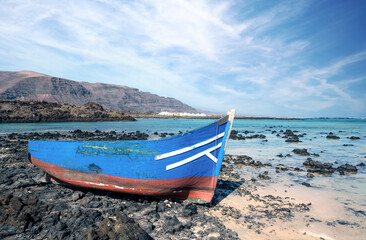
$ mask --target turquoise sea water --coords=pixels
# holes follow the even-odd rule
[[[175,132],[187,130],[190,130],[201,127],[214,121],[210,119],[159,119],[151,118],[149,119],[138,119],[138,121],[132,122],[75,122],[53,123],[20,123],[0,124],[0,133],[22,132],[41,131],[68,131],[78,129],[89,131],[97,130],[107,131],[111,130],[120,131],[138,131],[152,132],[156,131],[163,132]],[[309,130],[313,131],[317,130],[325,132],[330,131],[336,132],[340,130],[346,130],[350,133],[360,134],[364,136],[366,135],[366,119],[314,119],[292,120],[273,120],[269,119],[257,120],[250,120],[236,119],[234,122],[234,128],[238,130],[243,130],[255,131],[264,130],[270,127],[274,127],[274,130],[288,128],[294,130]]]
[[[305,168],[301,165],[307,157],[293,154],[292,149],[297,148],[306,148],[309,153],[317,153],[319,157],[310,156],[316,161],[333,163],[335,167],[347,163],[354,165],[361,163],[366,163],[366,119],[305,119],[301,120],[235,120],[233,129],[240,131],[249,131],[248,135],[259,134],[265,135],[267,142],[262,139],[230,140],[227,150],[227,154],[241,154],[249,156],[264,163],[271,163],[274,167],[262,169],[245,168],[239,171],[246,180],[253,178],[265,170],[269,171],[271,178],[266,184],[283,183],[284,187],[300,186],[303,181],[311,184],[311,189],[317,189],[331,194],[335,200],[346,209],[343,219],[360,223],[360,229],[366,229],[366,167],[359,167],[356,175],[342,176],[336,172],[331,177],[319,176],[312,178],[306,178],[306,171],[297,173],[291,171],[278,174],[275,173],[275,165],[282,164],[289,167],[298,167]],[[93,131],[97,130],[122,132],[139,131],[149,133],[152,139],[159,138],[152,133],[159,132],[175,133],[189,131],[206,125],[214,120],[190,119],[139,119],[135,122],[101,122],[79,123],[46,123],[24,124],[0,124],[0,134],[32,132],[40,132],[55,131],[62,132],[80,129],[84,131]],[[275,135],[282,130],[286,130],[299,131],[295,134],[305,134],[300,143],[286,143],[284,138]],[[325,138],[330,131],[341,138],[337,140],[332,140]],[[291,154],[291,157],[278,157],[279,154]],[[359,137],[359,140],[350,140],[351,136]],[[324,222],[324,228],[328,227]]]
[[[267,141],[263,141],[263,139],[250,139],[238,141],[230,140],[227,150],[227,154],[243,154],[251,156],[253,159],[265,162],[269,162],[273,165],[280,164],[296,167],[302,167],[302,163],[306,160],[306,157],[296,155],[291,152],[295,148],[307,148],[309,153],[316,153],[321,156],[312,159],[332,163],[336,161],[340,164],[349,163],[354,165],[362,162],[366,162],[366,119],[314,119],[292,120],[271,120],[267,119],[259,120],[248,120],[236,119],[234,123],[233,129],[240,131],[249,131],[248,135],[259,134],[265,134]],[[0,134],[5,134],[15,132],[38,132],[57,131],[62,132],[80,129],[84,131],[93,131],[97,130],[106,131],[139,131],[149,133],[152,139],[156,139],[154,132],[162,132],[175,133],[189,131],[206,125],[214,121],[209,119],[139,119],[135,122],[96,122],[56,123],[33,123],[11,124],[0,124]],[[287,129],[296,130],[298,135],[303,133],[307,134],[302,138],[300,143],[286,143],[284,139],[275,135],[281,130],[285,131]],[[341,138],[338,140],[330,140],[325,138],[330,131]],[[292,157],[282,158],[275,156],[279,154],[291,154]],[[358,179],[360,175],[341,177],[343,178]],[[363,189],[358,189],[365,194],[366,200],[366,185],[363,185]],[[361,140],[352,140],[348,138],[352,136],[357,136]],[[359,174],[365,174],[365,168],[359,168]],[[277,131],[273,135],[272,131]],[[360,181],[365,184],[365,180]],[[351,146],[343,146],[347,144]]]

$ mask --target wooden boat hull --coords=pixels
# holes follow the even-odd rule
[[[29,141],[29,158],[32,163],[50,175],[55,181],[84,187],[101,189],[110,191],[177,198],[199,203],[209,203],[213,197],[227,142],[230,132],[234,116],[233,111],[228,116],[200,129],[174,137],[152,141]]]

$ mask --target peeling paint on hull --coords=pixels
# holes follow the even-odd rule
[[[218,177],[189,177],[173,179],[156,179],[152,180],[140,179],[133,179],[118,177],[102,174],[81,173],[76,171],[69,170],[40,160],[30,155],[29,154],[29,159],[33,164],[47,172],[54,182],[62,184],[69,184],[83,187],[100,189],[110,191],[127,193],[132,194],[149,195],[166,197],[170,197],[178,199],[186,199],[195,202],[206,203],[210,202],[213,196],[217,182]]]

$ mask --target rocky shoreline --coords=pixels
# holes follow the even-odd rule
[[[199,205],[178,201],[133,195],[121,194],[97,190],[52,184],[46,181],[44,172],[31,164],[27,159],[27,140],[36,139],[99,140],[126,140],[147,139],[148,135],[140,132],[127,133],[103,132],[85,132],[78,130],[66,134],[54,133],[46,133],[12,134],[0,136],[1,151],[0,178],[0,239],[138,239],[237,239],[237,234],[223,225],[219,219],[208,214],[210,207],[206,205]]]
[[[335,173],[350,175],[357,174],[357,169],[365,167],[364,162],[354,166],[348,164],[324,163],[311,159],[320,155],[303,148],[294,148],[291,153],[277,155],[278,158],[289,158],[292,154],[304,157],[303,168],[258,161],[246,155],[225,155],[214,197],[211,204],[197,205],[180,201],[135,195],[122,194],[90,189],[58,185],[46,181],[44,172],[33,165],[27,159],[27,141],[36,139],[63,140],[146,140],[150,135],[140,132],[105,132],[99,131],[91,132],[77,130],[67,133],[48,132],[0,135],[0,239],[146,239],[234,239],[243,238],[242,228],[256,238],[270,238],[270,236],[279,236],[273,225],[279,222],[288,223],[300,216],[307,224],[322,221],[308,215],[313,203],[308,201],[300,202],[295,199],[279,195],[257,193],[258,187],[266,185],[279,174],[302,175],[309,179],[317,176],[329,176]],[[266,136],[261,133],[232,131],[231,138],[241,141],[251,140],[266,141]],[[286,142],[291,139],[300,141],[306,134],[300,134],[292,130],[275,131],[267,129],[274,135]],[[353,226],[352,223],[339,221],[326,223],[332,226]],[[247,171],[252,169],[256,176],[243,178],[243,171]],[[299,181],[298,186],[313,188],[307,181]],[[172,133],[160,133],[156,132],[152,135],[163,137],[175,135]]]
[[[135,121],[136,119],[121,111],[117,111],[105,109],[100,104],[92,102],[87,103],[80,107],[66,104],[31,101],[5,100],[0,100],[0,123],[27,123],[50,122],[85,122],[108,121]]]
[[[218,119],[224,116],[222,115],[192,116],[183,116],[171,115],[173,116],[160,115],[156,112],[149,111],[115,110],[106,109],[100,104],[93,102],[89,102],[81,106],[77,106],[52,102],[29,101],[0,99],[0,123],[26,123],[49,122],[85,122],[108,121],[134,121],[139,118],[177,119],[175,118],[188,119]],[[265,119],[286,120],[301,120],[296,118],[266,117],[242,116],[236,116],[236,119],[261,120]]]

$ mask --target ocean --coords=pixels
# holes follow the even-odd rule
[[[312,206],[308,216],[318,220],[312,223],[312,228],[307,231],[308,235],[320,236],[326,239],[357,239],[358,233],[366,231],[366,167],[357,166],[358,172],[353,175],[341,175],[337,172],[329,176],[320,176],[316,175],[312,178],[307,177],[306,171],[295,173],[291,171],[276,173],[276,166],[282,164],[287,167],[296,167],[304,169],[303,162],[309,157],[323,163],[332,163],[334,167],[347,163],[355,166],[361,163],[366,163],[366,119],[312,119],[290,120],[273,120],[269,119],[255,120],[247,120],[239,119],[234,121],[233,129],[238,131],[244,136],[259,134],[265,135],[265,138],[257,138],[241,140],[230,140],[226,153],[233,155],[247,155],[260,162],[273,164],[266,169],[272,178],[265,182],[258,183],[258,193],[284,196],[292,193],[291,197],[300,202],[311,202]],[[209,119],[139,119],[135,122],[46,123],[0,124],[0,134],[35,132],[59,132],[72,131],[78,129],[85,131],[111,131],[122,132],[141,131],[149,134],[151,139],[159,139],[153,132],[164,133],[175,133],[190,131],[208,124],[214,121]],[[289,129],[296,133],[305,135],[296,143],[287,143],[283,137],[276,134]],[[264,170],[249,168],[237,170],[246,181],[256,177]],[[302,156],[292,153],[295,148],[306,148],[308,152],[320,156]],[[326,136],[331,132],[340,139],[327,139]],[[340,227],[334,227],[333,223],[339,221],[346,222]],[[306,187],[301,184],[305,182],[309,183],[311,187]],[[360,138],[356,140],[349,139],[353,136]],[[247,134],[241,133],[248,130]]]

